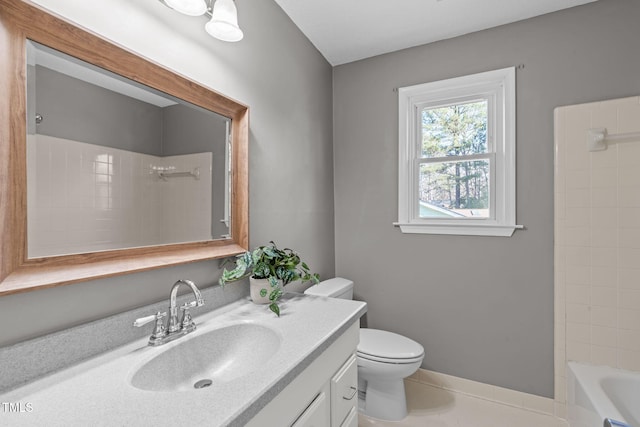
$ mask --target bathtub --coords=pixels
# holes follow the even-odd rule
[[[569,426],[574,427],[599,427],[611,425],[613,427],[623,426],[640,427],[640,372],[631,372],[604,366],[594,366],[573,362],[568,362],[568,408]],[[609,419],[610,423],[605,423],[605,419]]]

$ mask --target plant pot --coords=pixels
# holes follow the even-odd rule
[[[250,284],[250,294],[253,302],[257,304],[268,304],[272,301],[269,300],[269,295],[274,288],[270,284],[268,279],[256,279],[250,276],[249,280]],[[261,295],[261,290],[266,288],[266,295],[264,296]],[[281,281],[278,281],[278,287],[282,287]]]

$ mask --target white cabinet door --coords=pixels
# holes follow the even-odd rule
[[[351,355],[338,372],[334,376],[331,381],[331,427],[340,427],[353,409],[357,412],[358,397],[357,392],[357,363],[355,355]]]
[[[359,337],[359,323],[355,321],[346,331],[278,394],[247,423],[245,427],[277,427],[288,426],[339,427],[349,415],[351,408],[355,408],[357,413],[357,364],[354,357]],[[340,420],[334,421],[334,411]]]
[[[329,424],[329,409],[328,405],[329,403],[325,392],[321,392],[313,401],[294,423],[291,427],[327,427]]]

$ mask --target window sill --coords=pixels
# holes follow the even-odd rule
[[[452,235],[482,236],[511,237],[516,229],[523,229],[524,225],[506,225],[484,224],[423,224],[396,223],[392,224],[399,227],[403,233],[416,234],[429,234]]]

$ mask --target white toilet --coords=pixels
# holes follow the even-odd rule
[[[374,329],[361,329],[357,355],[359,394],[359,411],[365,415],[384,420],[393,421],[398,421],[406,417],[407,413],[404,378],[413,374],[420,366],[424,357],[424,348],[418,343],[401,335],[386,331]],[[333,278],[319,283],[306,290],[305,294],[328,297],[347,299],[353,299],[353,281],[342,278]]]

